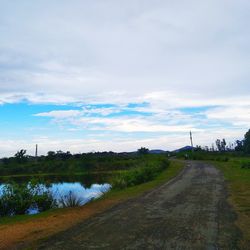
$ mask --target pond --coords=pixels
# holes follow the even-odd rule
[[[87,203],[92,200],[100,197],[111,189],[111,185],[108,183],[111,175],[103,174],[87,174],[83,175],[49,175],[37,178],[35,178],[28,176],[5,178],[0,178],[0,198],[4,188],[8,183],[14,182],[20,184],[26,183],[28,184],[31,179],[36,179],[39,183],[41,190],[50,191],[54,200],[56,201],[59,207],[63,207],[62,200],[70,195],[74,196],[78,201],[81,206]],[[27,210],[26,214],[34,214],[38,213],[38,208],[32,207]]]

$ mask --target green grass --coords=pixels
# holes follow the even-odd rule
[[[143,166],[131,169],[128,171],[120,174],[113,178],[111,183],[114,189],[122,189],[148,182],[154,179],[163,171],[168,168],[170,163],[168,159],[166,158],[164,159],[160,159],[157,161],[146,163]]]
[[[168,181],[180,173],[184,166],[184,163],[176,161],[171,161],[170,165],[167,169],[162,172],[152,181],[135,186],[131,187],[121,190],[112,190],[98,199],[92,202],[102,202],[103,199],[116,199],[124,201],[130,198],[134,198]],[[46,217],[51,215],[55,215],[63,212],[69,208],[62,208],[60,209],[54,209],[50,210],[34,215],[19,215],[11,217],[6,217],[0,218],[0,225],[13,224]]]
[[[106,152],[100,153],[92,153],[72,155],[66,155],[59,154],[52,157],[44,156],[38,157],[38,159],[28,158],[21,162],[17,159],[15,157],[0,159],[0,176],[17,176],[38,174],[43,176],[45,174],[56,174],[67,173],[69,174],[90,172],[97,172],[119,170],[125,170],[139,166],[147,161],[153,161],[162,158],[166,157],[166,155],[160,154],[125,154],[119,154],[110,152]]]
[[[242,168],[243,162],[250,162],[250,158],[244,157],[246,158],[232,158],[227,162],[213,162],[213,164],[219,168],[223,173],[228,183],[230,195],[229,200],[234,208],[238,215],[237,221],[236,223],[242,232],[243,236],[240,245],[241,249],[249,249],[250,243],[250,169],[246,169]]]
[[[119,197],[123,199],[132,198],[142,194],[168,181],[180,173],[184,166],[184,162],[175,161],[171,161],[169,167],[158,175],[154,180],[138,185],[121,190],[112,190],[108,193],[104,195],[101,199],[110,198],[114,198]]]
[[[87,171],[71,173],[67,172],[61,172],[47,173],[29,174],[22,174],[10,175],[6,175],[0,176],[1,179],[8,179],[18,177],[35,177],[40,178],[38,177],[56,176],[83,176],[91,174],[117,174],[122,173],[127,171],[129,170],[113,170],[107,171],[109,170],[105,170],[103,171]]]

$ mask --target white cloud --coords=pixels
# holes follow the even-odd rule
[[[39,138],[34,139],[32,145],[30,141],[24,140],[8,141],[8,147],[3,147],[1,142],[0,151],[0,157],[8,155],[14,155],[19,149],[23,148],[27,149],[27,153],[34,156],[35,150],[35,146],[37,142],[39,146],[39,154],[46,154],[49,150],[55,151],[59,150],[68,151],[68,150],[73,153],[97,151],[112,151],[117,152],[130,151],[134,151],[143,146],[148,147],[152,149],[160,148],[165,149],[172,149],[177,148],[179,144],[184,142],[188,143],[188,139],[180,136],[170,137],[161,137],[142,139],[126,138],[128,139],[121,138],[117,138],[112,140],[90,139],[68,139],[50,138],[39,140]],[[167,146],[171,144],[171,147]]]
[[[218,131],[227,133],[229,138],[234,138],[244,131],[249,124],[250,90],[249,56],[250,46],[250,36],[248,29],[250,22],[250,2],[246,0],[211,0],[206,2],[197,0],[181,1],[158,0],[118,1],[113,0],[101,1],[60,1],[39,0],[35,1],[2,1],[0,12],[0,54],[0,104],[27,101],[34,104],[73,104],[78,106],[79,110],[69,110],[45,111],[36,115],[54,119],[58,124],[65,123],[73,126],[67,129],[71,131],[86,128],[90,130],[100,129],[125,133],[148,132],[168,132],[180,134],[191,129],[207,140],[219,136]],[[148,106],[136,107],[136,112],[150,112],[152,116],[127,116],[107,117],[122,111],[130,103],[148,103]],[[201,106],[216,107],[212,110],[197,112],[193,114],[183,113],[180,108]],[[86,105],[97,104],[114,104],[114,107],[90,108]],[[223,124],[225,120],[231,129],[226,131]],[[166,141],[156,140],[163,145]],[[157,146],[151,140],[150,145]],[[205,129],[210,136],[205,136]],[[174,141],[168,142],[177,145]]]
[[[98,107],[94,106],[83,106],[81,110],[58,110],[34,114],[38,117],[49,117],[60,125],[65,124],[65,123],[73,127],[73,129],[86,129],[90,131],[116,131],[125,133],[146,132],[151,132],[155,133],[162,132],[186,132],[191,130],[196,131],[201,131],[201,129],[196,127],[195,118],[190,114],[185,114],[177,110],[154,108],[148,105],[141,107],[140,106],[130,107],[128,105],[124,105],[109,107],[99,105]]]
[[[250,106],[223,106],[225,107],[221,107],[213,109],[212,109],[206,112],[208,119],[214,119],[225,122],[228,122],[236,126],[243,128],[249,128],[250,122]]]
[[[61,119],[75,117],[79,115],[80,115],[81,112],[77,110],[56,110],[58,111],[53,111],[41,113],[35,114],[35,116],[46,117],[51,117],[55,119]]]
[[[148,118],[136,118],[124,117],[121,117],[117,118],[81,118],[77,121],[74,122],[79,126],[83,125],[84,126],[88,125],[90,130],[102,130],[102,129],[111,131],[130,132],[185,132],[191,130],[199,130],[190,125],[165,125],[160,121],[154,121],[154,118],[146,119]]]
[[[1,65],[0,90],[1,96],[7,94],[18,99],[20,95],[35,102],[42,101],[38,94],[43,94],[45,100],[53,102],[55,97],[59,103],[70,100],[83,101],[91,97],[107,99],[110,92],[125,93],[120,96],[114,95],[114,101],[119,101],[123,98],[137,98],[150,97],[152,92],[161,91],[168,93],[177,98],[178,103],[183,103],[177,96],[183,97],[190,102],[195,98],[197,103],[204,99],[211,104],[214,99],[233,98],[236,94],[239,98],[249,91],[249,44],[250,36],[247,28],[250,21],[248,13],[249,7],[249,2],[244,0],[239,1],[213,0],[205,3],[195,0],[185,3],[181,1],[160,1],[154,2],[141,0],[136,2],[130,1],[123,3],[112,0],[104,1],[77,1],[73,3],[65,1],[61,2],[39,1],[24,4],[17,1],[10,3],[6,2],[2,5],[0,29],[4,35],[0,37]]]

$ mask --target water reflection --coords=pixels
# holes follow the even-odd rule
[[[22,176],[4,177],[0,177],[0,184],[3,183],[8,183],[12,182],[19,183],[27,183],[31,180],[34,179],[44,185],[48,186],[54,183],[56,184],[58,183],[62,184],[67,183],[79,183],[86,188],[90,188],[91,187],[93,183],[103,184],[104,183],[109,183],[111,176],[112,178],[112,174],[106,173],[100,173],[102,174],[96,173],[97,174],[89,173],[85,173],[87,174],[71,175],[54,175],[34,176]]]
[[[59,207],[62,207],[61,199],[67,196],[71,193],[78,199],[81,201],[81,206],[85,204],[94,199],[96,199],[100,197],[111,189],[111,185],[106,183],[104,184],[92,184],[90,187],[86,188],[80,183],[54,183],[47,189],[50,190],[52,194],[54,199],[56,200]],[[38,209],[36,208],[31,208],[28,210],[28,214],[34,214],[38,213]]]
[[[105,193],[111,189],[111,185],[105,182],[105,178],[102,177],[96,178],[97,176],[90,175],[86,176],[79,176],[46,176],[46,180],[39,180],[41,190],[46,190],[50,191],[54,199],[57,203],[59,207],[62,207],[61,199],[68,196],[71,193],[78,199],[80,200],[80,205],[83,205],[94,199],[101,197]],[[27,178],[31,177],[23,177],[21,178],[15,178],[8,181],[6,180],[0,180],[0,196],[2,195],[3,189],[7,184],[13,181],[20,183],[28,183]],[[27,211],[28,214],[34,214],[38,213],[38,209],[34,207]]]
[[[82,201],[81,204],[82,205],[86,204],[89,201],[93,199],[98,198],[110,190],[111,187],[110,184],[92,184],[89,188],[85,188],[82,184],[78,183],[64,183],[60,184],[52,184],[51,188],[50,189],[53,195],[54,199],[55,199],[59,202],[61,198],[62,197],[66,196],[71,192],[78,198]]]

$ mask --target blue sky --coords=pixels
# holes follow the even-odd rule
[[[153,148],[172,149],[189,144],[188,135],[190,129],[194,132],[194,144],[211,145],[215,139],[225,137],[229,142],[241,138],[249,128],[250,120],[250,74],[249,69],[250,48],[249,17],[250,1],[213,0],[205,2],[193,0],[187,2],[158,0],[118,1],[113,0],[101,1],[80,0],[66,1],[31,0],[17,1],[0,0],[0,118],[0,156],[12,155],[21,148],[27,149],[33,155],[35,144],[39,143],[39,153],[44,154],[49,150],[69,150],[73,152],[83,152],[103,150],[130,151],[142,146]]]

